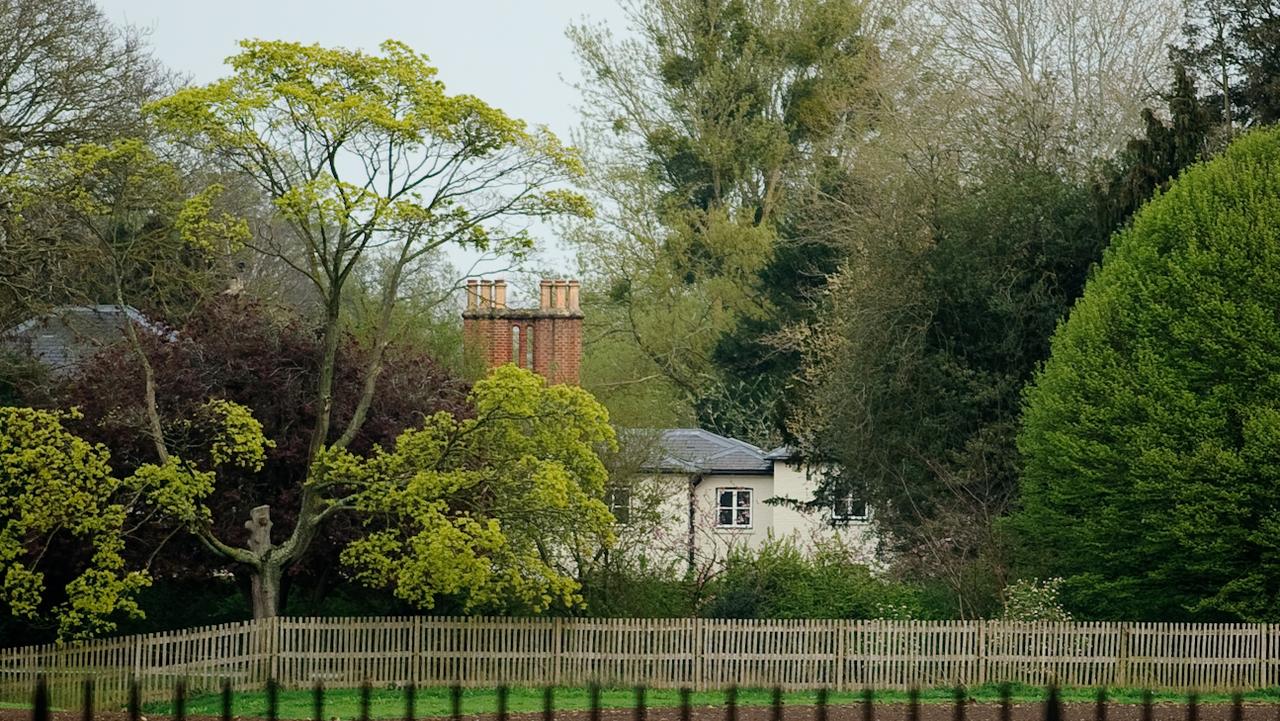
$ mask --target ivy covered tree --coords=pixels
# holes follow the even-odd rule
[[[1036,577],[1061,576],[1063,605],[1080,618],[1181,619],[1270,621],[1280,617],[1280,558],[1275,537],[1280,526],[1280,474],[1275,459],[1280,443],[1280,320],[1275,310],[1280,278],[1280,130],[1255,131],[1232,144],[1222,156],[1187,171],[1116,236],[1081,299],[1053,337],[1051,356],[1028,391],[1019,445],[1023,460],[1022,507],[1009,524],[1017,535],[1021,571]]]
[[[582,63],[587,146],[593,155],[586,186],[602,208],[599,221],[578,226],[572,235],[600,293],[587,299],[594,304],[588,333],[603,340],[588,347],[588,355],[609,353],[608,363],[586,358],[584,382],[615,408],[621,423],[650,424],[648,406],[634,413],[622,411],[640,386],[666,393],[703,427],[762,443],[776,442],[782,414],[774,410],[786,374],[756,372],[773,361],[768,336],[791,319],[791,299],[802,295],[810,266],[802,259],[810,246],[784,232],[798,193],[838,151],[840,139],[868,127],[874,102],[868,78],[875,73],[876,50],[868,40],[861,6],[847,0],[636,0],[623,3],[636,37],[619,42],[604,26],[576,25],[568,30]],[[757,358],[739,364],[738,350]],[[819,262],[814,278],[828,267]]]

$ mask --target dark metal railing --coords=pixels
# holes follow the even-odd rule
[[[52,721],[48,682],[42,677],[36,681],[31,708],[31,721]],[[1063,721],[1063,704],[1058,686],[1049,686],[1046,691],[1042,715],[1043,721]],[[187,721],[187,685],[180,680],[174,685],[170,718],[174,721]],[[965,687],[957,686],[952,691],[952,721],[966,721],[971,700]],[[143,721],[140,686],[135,682],[130,684],[126,712],[129,721]],[[83,682],[81,721],[94,721],[95,683],[88,679]],[[277,721],[279,707],[279,685],[269,680],[265,686],[266,720]],[[830,692],[826,688],[817,690],[812,712],[813,721],[829,721]],[[724,690],[724,721],[739,721],[738,688],[732,686]],[[633,721],[648,721],[647,687],[638,685],[634,690]],[[233,720],[233,690],[230,682],[223,680],[220,691],[220,720]],[[999,688],[998,721],[1012,721],[1012,689],[1008,683]],[[318,681],[312,688],[312,716],[315,721],[325,721],[325,686]],[[371,721],[372,684],[366,682],[359,687],[359,721]],[[404,705],[403,718],[407,721],[417,720],[416,706],[417,688],[411,684],[402,688]],[[463,719],[463,687],[454,685],[449,688],[450,709],[449,718],[454,721]],[[601,721],[603,708],[600,685],[591,685],[589,689],[589,721]],[[495,691],[497,721],[509,721],[509,686],[498,686]],[[783,721],[784,697],[782,687],[773,687],[769,708],[769,721]],[[545,687],[542,696],[542,721],[556,721],[555,687]],[[921,721],[920,691],[914,687],[907,692],[906,721]],[[1099,688],[1094,703],[1093,721],[1108,721],[1109,702],[1106,688]],[[679,692],[679,721],[691,721],[693,717],[692,690],[683,687]],[[860,700],[861,721],[875,721],[874,691],[869,688],[862,692]],[[1140,721],[1154,721],[1154,699],[1150,690],[1144,690],[1140,706]],[[1200,697],[1192,692],[1185,701],[1185,721],[1200,721]],[[1244,721],[1243,696],[1237,692],[1231,696],[1229,721]],[[1274,705],[1276,717],[1280,721],[1280,705]]]

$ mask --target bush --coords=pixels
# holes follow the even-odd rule
[[[876,577],[866,566],[852,561],[847,550],[838,545],[821,546],[808,557],[791,540],[773,540],[755,552],[739,551],[729,555],[723,571],[710,584],[701,615],[716,618],[827,618],[850,619],[877,618],[919,618],[923,612],[918,590],[911,586]]]
[[[1019,447],[1023,457],[1022,510],[1011,522],[1023,572],[1036,577],[1061,576],[1064,605],[1084,618],[1147,620],[1280,620],[1280,332],[1280,129],[1247,134],[1214,161],[1194,167],[1136,215],[1131,227],[1117,234],[1077,305],[1053,337],[1051,356],[1028,391]]]
[[[1018,580],[1006,587],[1004,594],[1004,602],[1001,619],[1008,621],[1031,622],[1047,621],[1052,622],[1064,622],[1072,620],[1071,615],[1060,604],[1060,594],[1063,578],[1054,578],[1043,581],[1028,579]]]

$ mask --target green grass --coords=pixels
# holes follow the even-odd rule
[[[325,692],[324,718],[353,719],[359,716],[359,691],[355,689],[330,689]],[[312,719],[314,711],[311,691],[281,691],[278,695],[278,718],[283,719]],[[415,714],[419,717],[447,717],[451,710],[450,691],[443,688],[418,689]],[[373,689],[370,701],[371,717],[383,719],[398,718],[404,714],[404,696],[399,689]],[[490,714],[496,711],[496,692],[488,689],[466,689],[462,697],[463,714]],[[542,711],[542,689],[512,688],[509,697],[509,712],[516,713]],[[265,692],[238,693],[233,700],[233,714],[239,716],[266,717]],[[581,710],[589,707],[589,690],[581,688],[557,688],[554,697],[556,710]],[[196,696],[187,701],[187,714],[217,716],[220,712],[220,698],[216,694]],[[636,699],[632,689],[601,689],[601,703],[604,708],[632,708]],[[771,703],[771,691],[763,689],[741,689],[738,693],[738,704],[745,706],[763,706]],[[646,702],[651,707],[673,707],[679,704],[678,691],[653,689],[646,693]],[[1032,703],[1044,700],[1044,689],[1027,686],[1015,686],[1011,690],[1014,703]],[[1001,696],[997,685],[968,688],[968,698],[981,703],[997,702]],[[1084,688],[1068,688],[1060,691],[1063,702],[1092,702],[1096,700],[1096,690]],[[919,694],[922,703],[952,703],[954,696],[950,688],[924,689]],[[1141,702],[1143,691],[1136,689],[1117,689],[1108,692],[1108,699],[1116,703],[1136,704]],[[1244,694],[1247,702],[1280,703],[1280,689],[1268,689]],[[692,702],[699,706],[723,705],[725,697],[722,692],[697,692],[692,695]],[[873,694],[875,703],[907,703],[908,693],[898,691],[880,691]],[[812,705],[817,697],[815,692],[784,693],[784,703],[790,705]],[[855,693],[830,693],[831,704],[850,704],[860,702],[863,695]],[[1158,703],[1185,703],[1186,695],[1158,692],[1152,698]],[[1206,694],[1199,697],[1201,703],[1226,703],[1231,700],[1228,694]],[[173,707],[165,702],[145,705],[147,713],[170,714]]]

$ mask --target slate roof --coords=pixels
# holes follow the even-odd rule
[[[653,454],[654,459],[644,465],[644,470],[651,472],[702,474],[768,474],[772,472],[773,463],[763,450],[746,442],[726,437],[700,429],[664,429],[656,432],[657,438]]]
[[[25,321],[0,334],[0,344],[12,350],[25,353],[56,371],[68,371],[99,349],[123,340],[126,320],[131,320],[140,327],[169,339],[175,335],[146,317],[132,306],[94,305],[90,306],[63,306]]]
[[[765,458],[771,460],[789,460],[798,456],[799,454],[798,450],[786,445],[781,445],[765,454]]]

